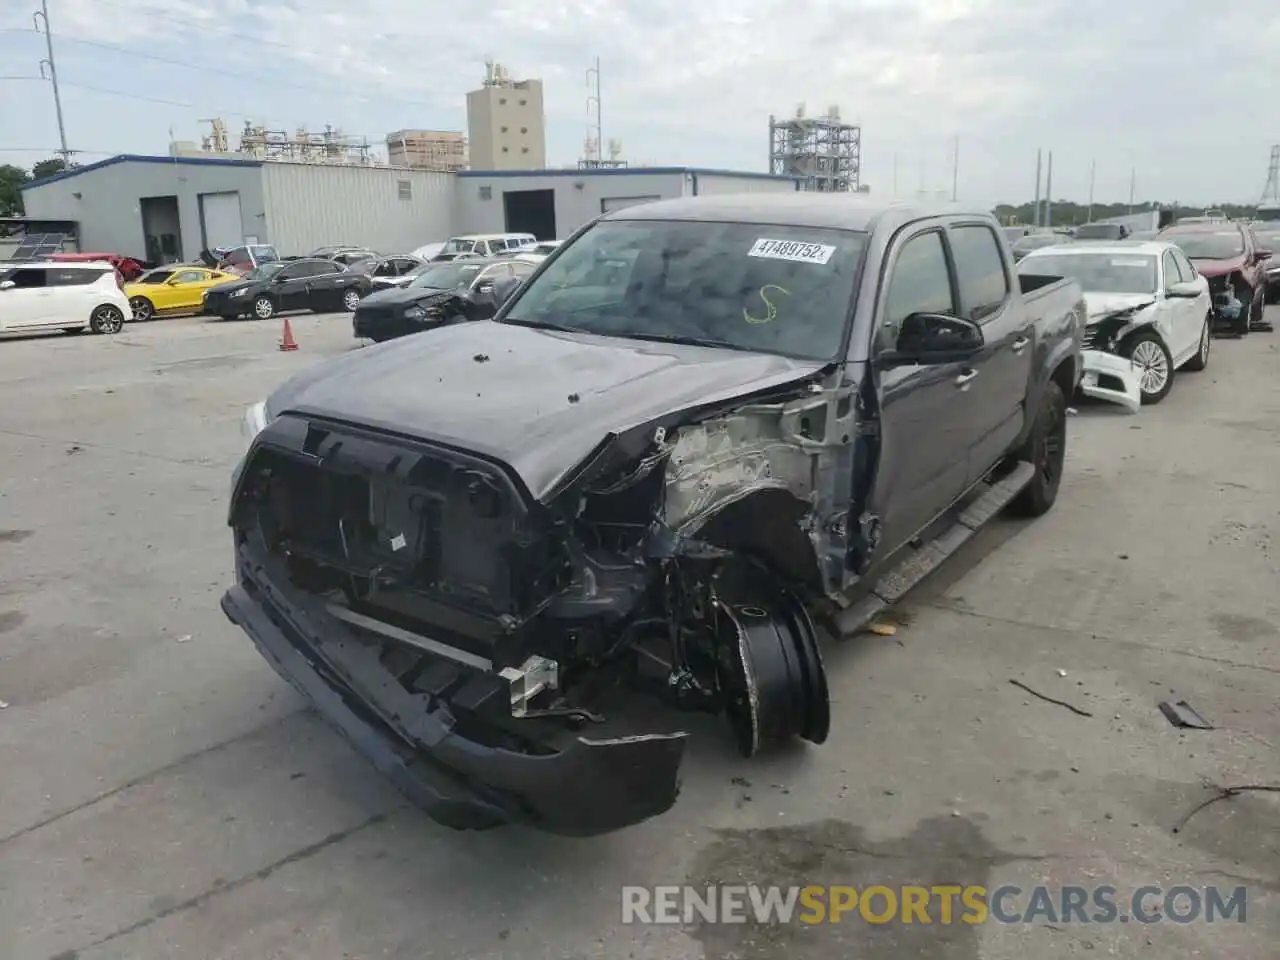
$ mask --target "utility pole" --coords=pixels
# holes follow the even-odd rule
[[[41,23],[43,23],[43,32],[46,38],[47,59],[40,61],[40,70],[42,78],[50,80],[52,88],[61,148],[59,154],[66,165],[70,164],[71,151],[68,149],[62,108],[54,58],[51,29],[48,14],[48,0],[41,0],[41,10],[33,14],[33,22],[37,31],[41,31]],[[48,68],[48,77],[44,73],[46,64]]]
[[[958,201],[958,170],[959,148],[959,137],[957,133],[954,140],[953,155],[952,202]]]
[[[1128,214],[1132,215],[1135,198],[1136,182],[1136,168],[1132,168],[1129,193]]]
[[[1048,228],[1052,226],[1052,188],[1053,154],[1051,149],[1048,154],[1046,179],[1045,200],[1045,207],[1044,226]]]
[[[589,93],[587,98],[589,139],[595,139],[595,158],[587,157],[596,161],[596,166],[603,166],[604,143],[602,135],[601,118],[600,85],[600,62],[598,56],[594,61],[593,66],[586,71],[586,80]],[[591,114],[594,109],[594,123],[591,122]],[[589,133],[594,131],[594,138]]]
[[[1096,169],[1096,161],[1091,161],[1089,189],[1088,204],[1086,218],[1086,222],[1092,222],[1092,209],[1094,201],[1094,193]]]
[[[1042,149],[1038,149],[1037,154],[1035,182],[1035,196],[1033,204],[1033,226],[1040,226],[1040,214],[1042,159]]]

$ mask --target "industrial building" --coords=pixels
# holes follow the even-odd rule
[[[502,65],[489,60],[482,88],[467,94],[467,111],[470,163],[473,169],[504,171],[540,169],[546,167],[546,132],[542,82],[538,80],[514,81]]]
[[[804,104],[800,104],[792,118],[779,120],[770,115],[770,145],[769,168],[773,174],[797,177],[802,189],[823,192],[861,192],[861,131],[858,125],[842,122],[838,106],[830,106],[826,115],[821,117],[806,117]]]
[[[640,202],[701,194],[794,191],[798,183],[793,177],[681,167],[465,171],[454,173],[404,168],[186,156],[154,157],[122,155],[23,186],[27,215],[41,220],[75,221],[81,250],[118,253],[150,261],[170,262],[197,258],[202,249],[269,242],[283,255],[298,255],[328,244],[353,243],[388,252],[403,252],[462,233],[530,232],[542,239],[563,238],[602,213]]]
[[[81,250],[114,252],[146,260],[169,262],[196,259],[202,249],[246,243],[271,243],[284,255],[302,254],[325,244],[359,243],[390,251],[410,250],[453,231],[455,194],[454,175],[440,172],[366,166],[195,156],[156,157],[121,155],[26,185],[22,194],[29,217],[77,222]]]
[[[663,199],[713,194],[769,192],[793,192],[798,188],[795,178],[761,173],[712,170],[684,167],[608,167],[592,169],[500,171],[467,171],[457,174],[457,210],[460,233],[531,232],[541,239],[564,238],[580,226],[605,213],[633,205]]]
[[[455,172],[468,166],[467,140],[460,131],[419,130],[401,130],[387,134],[386,143],[389,164],[393,166],[449,172]]]

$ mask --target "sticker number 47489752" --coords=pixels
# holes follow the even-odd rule
[[[750,257],[774,259],[819,264],[827,264],[836,250],[836,246],[813,243],[762,238],[755,241],[748,253]]]

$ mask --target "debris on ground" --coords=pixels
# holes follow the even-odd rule
[[[1247,784],[1227,787],[1217,787],[1217,792],[1187,813],[1172,829],[1172,833],[1176,834],[1180,832],[1195,815],[1207,807],[1220,801],[1234,798],[1245,792],[1269,792],[1280,793],[1280,785]]]
[[[571,404],[576,404],[581,400],[580,395],[576,393],[568,394],[568,402]]]
[[[1159,709],[1174,727],[1189,729],[1211,730],[1215,727],[1198,714],[1184,699],[1175,703],[1168,701],[1163,701],[1158,704]]]
[[[1068,407],[1066,411],[1068,416],[1074,416],[1078,414],[1078,410],[1073,407]]]
[[[751,787],[752,785],[750,781],[746,778],[741,776],[735,776],[730,779],[730,784],[741,787]]]
[[[479,353],[473,357],[474,362],[481,363],[489,362],[490,358],[487,354]]]
[[[186,643],[192,639],[192,635],[188,634],[177,637],[176,640],[179,643]]]
[[[866,627],[866,631],[873,634],[886,637],[891,637],[896,635],[897,629],[897,625],[886,622],[877,621],[871,623]]]
[[[1063,669],[1058,669],[1057,673],[1060,678],[1067,678],[1067,672]]]
[[[1042,700],[1063,707],[1080,716],[1085,717],[1093,717],[1092,713],[1075,706],[1065,701],[1056,699],[1039,692],[1018,680],[1010,678],[1009,683]]]
[[[9,703],[0,699],[0,709],[6,709],[9,707]]]

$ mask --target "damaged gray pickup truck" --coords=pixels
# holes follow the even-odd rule
[[[519,821],[554,833],[584,835],[617,829],[666,811],[676,799],[689,710],[723,715],[745,755],[788,737],[823,743],[832,726],[818,627],[845,634],[897,599],[1003,507],[1038,516],[1054,504],[1064,465],[1067,401],[1080,379],[1084,301],[1074,281],[1017,275],[1001,231],[989,214],[871,203],[866,198],[800,193],[665,200],[614,212],[581,229],[487,320],[462,323],[356,351],[301,374],[247,413],[251,444],[235,475],[230,513],[237,579],[221,603],[273,666],[412,799],[440,822],[462,829]]]

